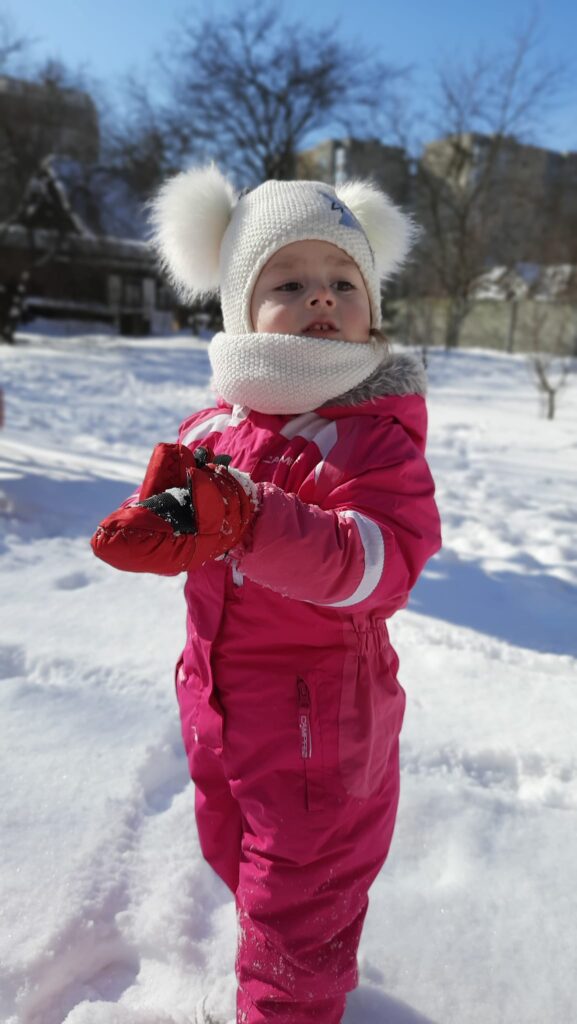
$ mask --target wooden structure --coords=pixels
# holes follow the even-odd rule
[[[13,321],[26,322],[38,317],[103,321],[114,325],[123,334],[147,335],[152,330],[170,330],[174,300],[169,290],[161,281],[151,248],[143,241],[95,235],[72,208],[65,188],[57,175],[51,158],[47,158],[29,184],[20,208],[10,221],[0,225],[0,321],[6,341]]]

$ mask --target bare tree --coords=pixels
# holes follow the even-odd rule
[[[55,258],[63,242],[61,230],[55,230],[51,243],[41,246],[37,244],[36,219],[44,198],[44,187],[55,187],[54,158],[73,157],[85,178],[98,158],[99,144],[98,114],[82,74],[72,72],[59,61],[49,60],[35,68],[28,66],[27,77],[6,76],[1,96],[0,123],[0,341],[13,343],[16,329],[22,317],[29,287],[35,272]],[[11,55],[24,53],[25,41],[19,39],[3,46]],[[17,260],[8,242],[17,236],[19,240]]]
[[[29,40],[24,36],[18,35],[9,18],[4,13],[0,13],[0,73],[5,73],[10,70],[11,65],[15,58],[22,55],[25,51],[29,44]]]
[[[566,386],[575,368],[575,360],[571,358],[567,335],[569,323],[563,320],[553,336],[550,346],[546,347],[544,339],[546,333],[550,334],[547,310],[535,308],[530,329],[530,338],[532,351],[528,359],[533,372],[535,385],[543,397],[546,419],[554,420],[558,393]]]
[[[45,199],[47,190],[57,187],[51,166],[51,158],[47,157],[41,163],[36,175],[31,178],[25,190],[20,208],[16,211],[14,219],[18,226],[14,229],[25,235],[26,243],[24,251],[25,258],[17,270],[11,259],[8,269],[8,274],[4,273],[0,285],[0,341],[11,344],[15,343],[15,333],[22,319],[29,287],[34,273],[53,260],[65,243],[65,235],[61,225],[54,225],[52,232],[44,232],[44,242],[38,246],[36,238],[36,219]],[[46,245],[46,238],[50,235],[50,241]]]
[[[523,179],[516,162],[519,139],[527,138],[562,88],[565,73],[559,66],[543,62],[537,58],[538,23],[534,17],[514,38],[509,50],[497,55],[480,54],[466,66],[445,66],[438,73],[435,126],[441,140],[424,148],[418,165],[417,194],[418,215],[426,228],[421,252],[429,272],[429,289],[446,300],[445,343],[449,349],[459,344],[461,329],[475,302],[475,282],[489,264],[509,263],[518,257],[520,243],[530,232],[536,202],[535,179]]]
[[[188,18],[164,61],[167,86],[167,100],[162,118],[173,163],[182,163],[185,157],[215,160],[234,174],[241,185],[251,185],[270,178],[294,178],[297,153],[313,132],[334,128],[344,133],[374,133],[374,120],[403,71],[384,64],[352,43],[339,39],[337,29],[306,30],[286,22],[279,7],[253,2],[229,17],[211,15],[199,20]]]
[[[171,126],[171,119],[157,99],[152,99],[148,84],[133,77],[125,81],[121,106],[102,111],[103,139],[100,162],[101,179],[104,191],[117,195],[117,207],[114,227],[116,232],[134,237],[143,233],[145,226],[144,204],[149,199],[166,176],[180,169],[183,157]]]
[[[23,36],[18,35],[11,22],[6,15],[0,14],[0,76],[5,77],[14,69],[14,61],[25,53],[30,42]],[[4,196],[9,183],[14,176],[17,165],[17,157],[12,146],[10,128],[6,123],[6,119],[3,115],[0,119],[0,178],[2,197],[2,202],[0,206],[0,218],[2,205],[7,206]]]
[[[404,341],[419,347],[421,351],[421,356],[424,366],[428,367],[429,357],[429,351],[434,335],[434,319],[432,306],[425,296],[412,289],[407,291],[405,302],[405,315],[400,325]]]
[[[81,77],[70,72],[59,62],[50,60],[36,69],[31,69],[26,78],[7,78],[1,95],[0,128],[0,219],[4,222],[9,221],[20,206],[24,192],[31,177],[38,172],[43,160],[48,156],[64,154],[88,163],[97,159],[99,142],[98,113]]]

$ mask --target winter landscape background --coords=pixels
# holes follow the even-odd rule
[[[192,1020],[199,998],[223,1021],[233,1016],[235,913],[227,891],[200,857],[172,684],[172,667],[185,635],[182,580],[122,575],[94,559],[87,541],[99,520],[133,489],[157,440],[173,440],[181,418],[211,401],[206,342],[182,337],[130,341],[109,336],[23,334],[0,354],[0,383],[6,394],[6,426],[0,433],[0,646],[2,891],[0,895],[0,1020],[6,1024],[177,1024]],[[361,986],[349,999],[345,1024],[569,1024],[576,1020],[577,706],[577,384],[574,379],[561,395],[556,420],[545,421],[525,357],[478,350],[430,352],[430,461],[437,480],[445,547],[426,569],[408,608],[391,622],[409,702],[402,744],[403,791],[392,855],[375,884],[360,953]]]

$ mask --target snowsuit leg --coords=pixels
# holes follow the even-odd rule
[[[211,686],[204,686],[194,671],[186,672],[181,658],[176,667],[176,691],[180,714],[182,734],[191,776],[195,784],[195,812],[201,849],[204,857],[234,894],[238,884],[243,824],[239,805],[231,791],[229,782],[224,770],[222,756],[222,713],[215,701]]]
[[[204,857],[234,894],[238,886],[242,833],[242,823],[239,805],[231,793],[229,784],[223,771],[221,757],[214,751],[204,747],[199,749],[194,761],[195,801],[195,811],[201,848]]]
[[[259,836],[259,822],[246,818],[239,883],[236,895],[239,931],[236,968],[238,977],[237,1020],[240,1024],[312,1024],[341,1024],[347,993],[358,984],[356,956],[368,903],[368,889],[385,861],[391,842],[398,800],[398,751],[394,752],[384,789],[366,801],[350,801],[338,812],[304,813],[299,821],[267,820]],[[270,847],[271,828],[274,832],[274,848]]]
[[[283,650],[275,662],[274,651],[267,655],[266,675],[253,669],[253,657],[244,665],[237,656],[236,636],[231,637],[231,652],[213,654],[210,667],[219,687],[181,688],[179,696],[191,774],[199,791],[198,814],[202,852],[235,893],[239,928],[237,948],[237,1024],[341,1024],[347,993],[357,986],[357,952],[368,903],[368,891],[387,856],[393,832],[399,793],[398,738],[405,699],[390,672],[387,649],[369,665],[364,654],[373,645],[379,654],[380,635],[376,629],[362,634],[358,656],[356,634],[349,658],[337,651],[338,671],[326,660],[333,648],[323,645],[315,667],[308,667],[305,680],[287,660]]]

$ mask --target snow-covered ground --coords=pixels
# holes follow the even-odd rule
[[[17,347],[0,349],[0,384],[5,388],[7,424],[0,434],[0,799],[2,858],[0,905],[0,1020],[5,1024],[158,1024],[194,1020],[194,1006],[204,994],[212,1011],[226,1020],[233,1015],[235,916],[229,894],[200,857],[173,692],[172,667],[185,632],[181,580],[119,575],[92,557],[87,540],[100,518],[128,494],[138,480],[154,442],[173,439],[180,418],[209,400],[207,344],[186,338],[130,341],[106,337],[50,338],[24,333]],[[471,350],[432,353],[430,363],[430,460],[437,479],[446,544],[391,627],[409,700],[403,739],[403,794],[392,854],[375,885],[360,952],[361,986],[349,1000],[345,1024],[573,1024],[577,1019],[577,401],[576,382],[564,391],[554,423],[540,417],[538,399],[524,358]]]

